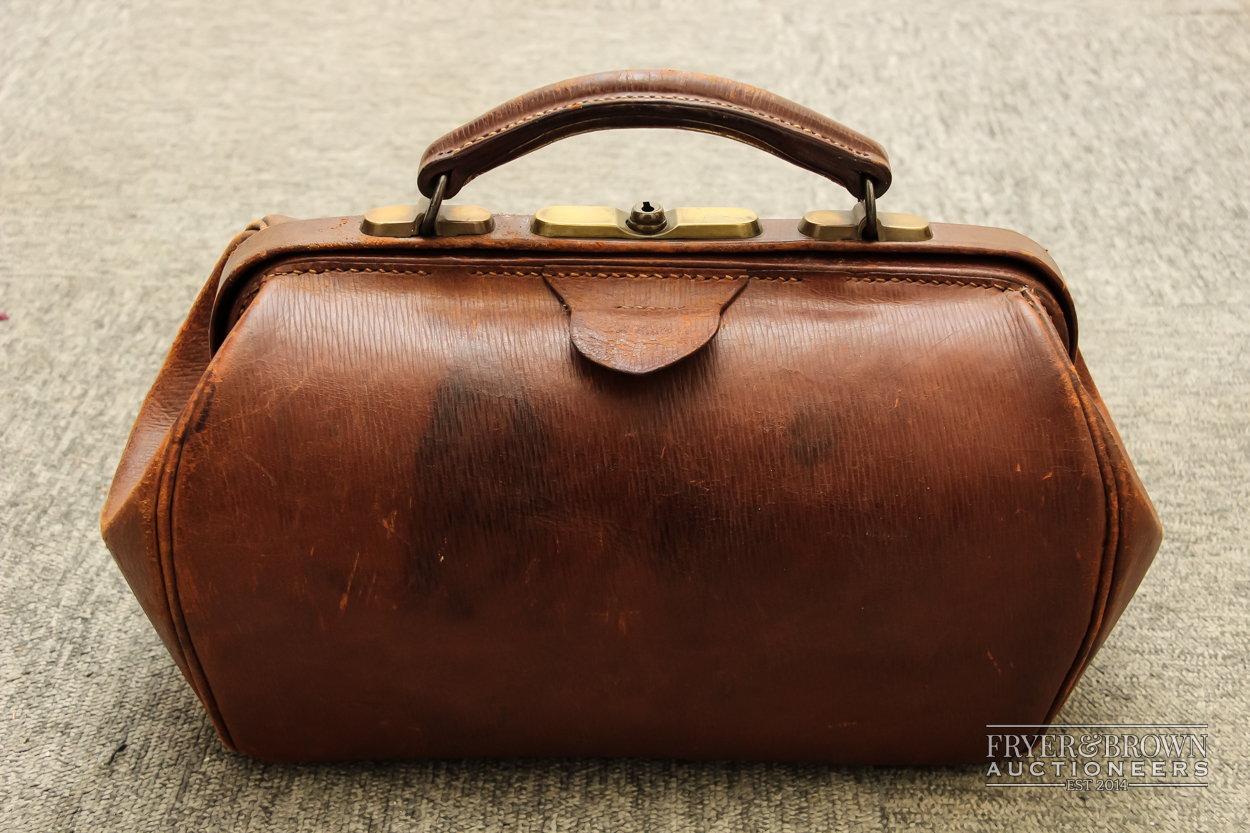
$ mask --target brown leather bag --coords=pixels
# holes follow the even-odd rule
[[[1007,230],[940,224],[874,210],[891,177],[880,145],[781,97],[721,79],[668,71],[629,71],[579,78],[524,95],[435,142],[421,161],[422,205],[305,222],[269,216],[233,240],[192,308],[136,423],[103,512],[103,536],[136,595],[229,748],[270,760],[493,756],[628,756],[915,764],[983,760],[987,725],[1051,722],[1137,588],[1161,541],[1161,527],[1077,348],[1075,312],[1056,265],[1038,244]],[[475,176],[565,135],[616,127],[672,127],[716,133],[748,143],[844,185],[860,202],[855,212],[815,212],[803,220],[758,220],[745,209],[546,209],[530,217],[441,204]]]

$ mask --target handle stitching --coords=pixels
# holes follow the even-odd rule
[[[485,134],[474,138],[453,149],[435,154],[434,159],[439,160],[460,152],[474,144],[542,116],[591,103],[636,99],[658,99],[686,101],[713,105],[740,111],[791,127],[863,159],[872,159],[872,154],[858,150],[804,126],[758,110],[713,99],[672,94],[623,94],[581,100],[528,115]]]

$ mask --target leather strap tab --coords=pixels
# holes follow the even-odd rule
[[[722,311],[751,280],[745,275],[719,274],[665,274],[574,272],[545,275],[546,281],[569,309],[572,343],[583,356],[603,366],[630,374],[645,374],[670,365],[702,348],[718,333]]]
[[[622,70],[571,79],[522,95],[435,141],[423,155],[417,181],[422,194],[432,197],[438,177],[449,174],[445,197],[450,198],[476,176],[567,136],[599,130],[622,128],[672,128],[708,132],[741,141],[840,183],[858,199],[863,198],[863,176],[869,176],[875,181],[877,197],[885,193],[892,181],[888,158],[880,144],[807,108],[763,90],[722,78],[672,70]]]

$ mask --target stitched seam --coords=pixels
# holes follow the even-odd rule
[[[672,94],[615,94],[608,96],[581,100],[531,114],[470,140],[451,150],[438,153],[434,158],[439,159],[458,153],[474,144],[533,120],[549,114],[594,103],[643,99],[687,101],[697,103],[709,104],[746,113],[791,127],[863,159],[872,159],[872,154],[858,150],[846,144],[828,137],[800,124],[750,108],[712,99]]]
[[[273,278],[286,276],[312,274],[341,273],[349,272],[356,273],[398,274],[421,276],[429,276],[427,272],[420,270],[394,270],[362,268],[328,268],[326,269],[291,270],[263,274],[250,279],[245,285],[248,291],[238,296],[233,303],[228,323],[231,330],[267,283]]]
[[[795,276],[710,275],[698,274],[631,273],[603,272],[560,272],[556,273],[511,271],[478,271],[469,273],[473,276],[568,277],[617,278],[633,279],[644,278],[702,280],[736,280],[741,279],[786,282],[802,282],[803,278]],[[925,279],[916,278],[848,277],[847,282],[878,283],[910,283],[957,286],[972,288],[993,289],[1004,292],[1022,291],[1024,287],[1000,285],[973,281]],[[353,273],[400,274],[420,276],[430,276],[425,270],[396,270],[361,268],[329,268],[325,269],[292,270],[265,275],[264,281],[276,277],[308,274]]]
[[[944,285],[959,286],[971,288],[994,289],[1004,292],[1021,291],[1025,288],[1020,286],[1004,286],[996,284],[957,280],[946,280],[911,278],[875,278],[849,277],[847,282],[880,283],[910,283]]]
[[[962,286],[969,288],[994,289],[1003,292],[1025,292],[1029,287],[1018,285],[1003,285],[991,282],[986,283],[971,281],[910,278],[905,277],[879,278],[849,277],[847,282],[880,283],[911,283]],[[1058,324],[1043,307],[1043,313],[1057,331]]]
[[[768,276],[681,274],[645,273],[591,272],[508,272],[488,272],[478,271],[470,274],[476,276],[566,277],[619,278],[633,279],[644,278],[702,280],[736,280],[740,279],[789,282],[801,282],[803,278],[795,276]]]
[[[662,279],[697,280],[705,281],[712,280],[729,280],[750,279],[750,275],[712,275],[681,273],[672,273],[668,274],[658,273],[575,272],[544,273],[544,277],[582,277],[602,279],[618,278],[629,279],[645,278]]]
[[[421,276],[429,276],[427,272],[420,270],[394,270],[365,268],[361,269],[353,268],[346,269],[340,268],[327,268],[323,269],[293,270],[273,273],[263,276],[265,281],[275,277],[295,275],[338,273],[367,273],[390,274],[401,274]]]

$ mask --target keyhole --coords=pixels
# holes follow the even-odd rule
[[[655,210],[649,201],[644,201],[641,208],[643,212],[651,212]]]

